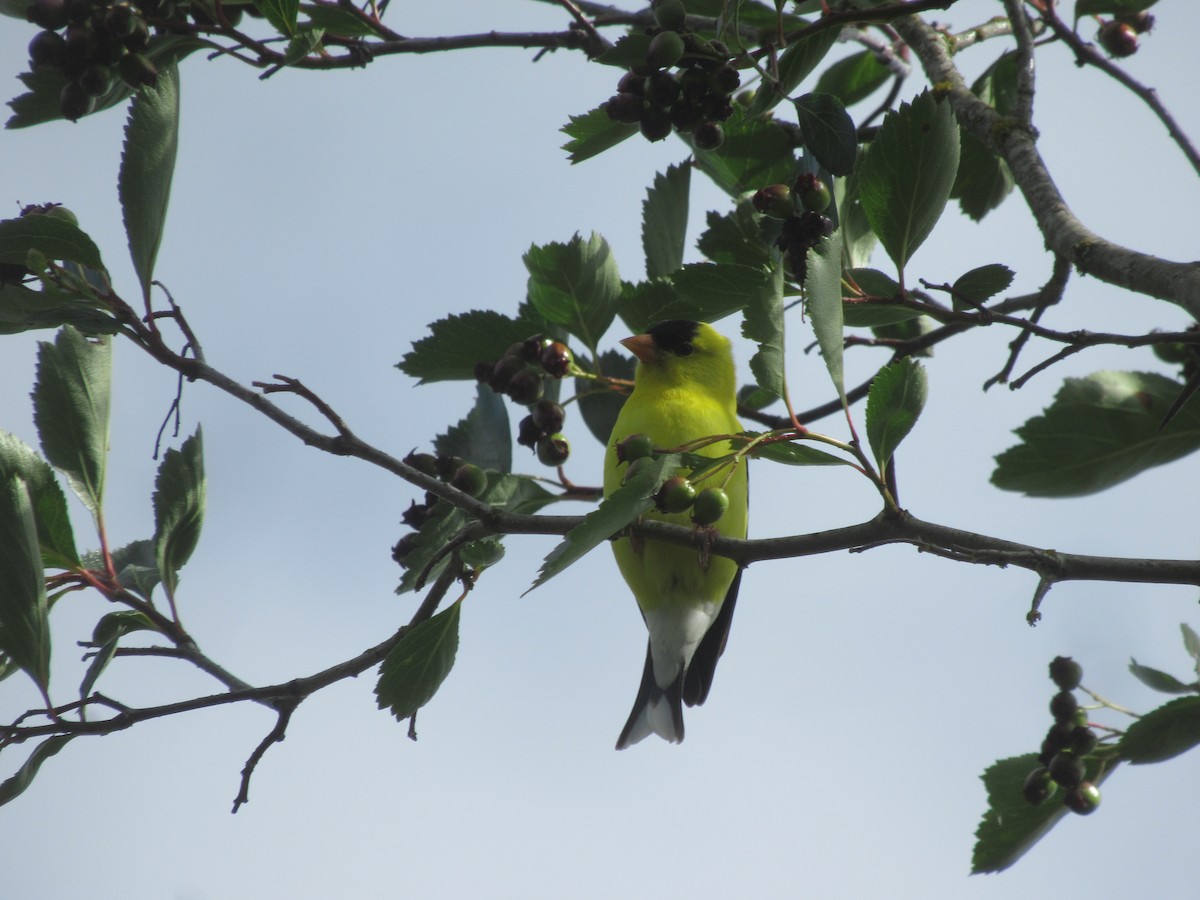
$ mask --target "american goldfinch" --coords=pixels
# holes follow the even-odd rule
[[[695,549],[659,542],[622,538],[612,543],[619,569],[635,595],[650,635],[642,682],[631,714],[615,745],[621,750],[653,733],[675,744],[684,738],[682,704],[701,705],[708,695],[717,662],[725,647],[740,580],[740,568],[729,559],[714,555],[703,562]],[[730,341],[705,323],[674,319],[653,325],[646,333],[621,341],[638,359],[634,389],[617,418],[607,450],[604,473],[605,496],[619,488],[627,466],[618,462],[616,445],[632,434],[648,434],[655,447],[667,449],[707,436],[739,433],[742,429],[736,415],[736,381]],[[714,526],[721,535],[740,539],[746,536],[748,496],[745,462],[737,464],[725,488],[730,505]],[[680,524],[691,524],[688,512],[669,514],[652,510],[645,517]],[[722,441],[703,447],[696,452],[715,457],[730,453],[729,443]],[[728,469],[701,484],[721,484]]]

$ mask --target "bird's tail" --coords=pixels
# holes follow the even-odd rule
[[[667,689],[661,688],[655,678],[651,649],[648,645],[645,669],[637,697],[630,715],[617,741],[616,749],[621,750],[638,742],[653,733],[672,743],[680,743],[684,737],[684,727],[682,705],[683,667]]]

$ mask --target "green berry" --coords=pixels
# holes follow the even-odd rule
[[[622,480],[622,484],[627,483],[640,472],[647,467],[652,465],[653,461],[651,457],[644,457],[631,461]]]
[[[1058,656],[1053,659],[1049,665],[1049,674],[1054,683],[1063,691],[1071,691],[1077,688],[1081,683],[1083,671],[1081,665],[1069,657]]]
[[[426,475],[432,477],[437,477],[437,459],[432,454],[426,453],[418,453],[414,451],[408,454],[403,460],[404,463]]]
[[[465,463],[457,469],[451,479],[450,484],[457,489],[474,497],[478,497],[487,489],[488,481],[486,473],[476,465],[469,463]]]
[[[504,546],[498,538],[485,538],[467,544],[460,549],[459,554],[462,563],[477,569],[497,564],[503,557],[505,552]]]
[[[694,486],[684,476],[675,476],[665,481],[654,498],[658,509],[665,513],[674,514],[684,512],[691,507],[697,496]]]
[[[676,31],[662,31],[652,39],[647,50],[646,57],[646,64],[660,68],[667,68],[677,65],[683,56],[685,51],[684,41]]]
[[[616,445],[616,457],[618,463],[629,462],[644,458],[651,457],[653,453],[653,442],[647,434],[637,433],[627,437]]]
[[[813,173],[804,173],[797,178],[795,189],[805,209],[815,213],[822,213],[829,207],[832,197],[829,187],[818,177]]]
[[[1023,785],[1023,795],[1030,804],[1037,805],[1055,793],[1057,785],[1052,779],[1048,770],[1043,766],[1039,766],[1030,772]]]
[[[43,209],[42,214],[50,217],[59,219],[73,226],[78,227],[79,223],[77,216],[71,210],[60,204],[47,204]]]
[[[777,219],[787,219],[795,213],[793,198],[791,189],[786,184],[773,184],[759,190],[753,195],[752,204],[759,213]]]
[[[682,31],[686,23],[686,10],[681,0],[653,0],[652,7],[653,14],[656,22],[662,29],[672,31]]]
[[[709,526],[714,524],[722,518],[728,509],[729,505],[729,499],[727,493],[720,487],[709,487],[704,489],[697,495],[692,510],[692,521],[699,526]]]
[[[555,467],[560,466],[567,461],[570,452],[569,443],[562,433],[556,433],[540,439],[537,444],[536,450],[539,461],[548,466]]]
[[[1100,790],[1093,783],[1084,781],[1064,797],[1064,805],[1074,813],[1082,815],[1089,815],[1099,807],[1101,800]]]
[[[35,274],[44,273],[49,263],[49,261],[44,253],[36,248],[30,248],[27,252],[26,261],[25,265],[29,272]]]

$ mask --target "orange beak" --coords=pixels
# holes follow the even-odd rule
[[[652,337],[647,333],[626,338],[620,341],[637,359],[644,363],[651,364],[658,360],[659,354]]]

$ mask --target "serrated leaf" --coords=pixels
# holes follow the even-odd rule
[[[1145,470],[1174,460],[1200,449],[1200,404],[1186,404],[1167,426],[1159,428],[1163,415],[1179,395],[1180,383],[1156,373],[1107,371],[1065,380],[1050,407],[1015,430],[1021,442],[998,455],[991,482],[998,487],[1035,496],[1056,497],[1079,496],[1098,492],[1128,479]]]
[[[805,282],[806,309],[821,351],[824,363],[839,396],[845,404],[843,357],[844,332],[840,261],[837,249],[838,241],[836,231],[834,236],[825,238],[808,252]]]
[[[532,246],[522,258],[530,275],[527,285],[528,298],[537,311],[549,322],[561,326],[578,338],[593,352],[615,317],[621,299],[621,282],[616,262],[609,245],[600,235],[592,234],[586,241],[577,233],[567,244],[554,242],[541,246]]]
[[[173,599],[180,569],[185,565],[197,545],[203,521],[206,499],[206,481],[204,471],[202,433],[198,425],[196,432],[184,442],[178,450],[168,448],[158,471],[153,499],[155,518],[155,563],[168,597]]]
[[[1200,744],[1200,698],[1195,696],[1173,700],[1143,715],[1127,728],[1118,745],[1121,758],[1135,764],[1142,764],[1160,762],[1177,756]]]
[[[545,558],[535,581],[525,593],[533,590],[564,570],[628,525],[653,506],[655,493],[666,477],[680,466],[681,458],[679,454],[663,454],[637,470],[627,482],[603,500],[598,508],[586,516],[583,522],[566,534],[564,538]]]
[[[1190,626],[1182,622],[1180,626],[1184,645],[1187,652],[1193,659],[1197,661],[1198,671],[1200,671],[1200,636]]]
[[[97,301],[81,294],[69,293],[42,284],[39,290],[33,290],[21,284],[5,283],[0,291],[0,334],[13,334],[36,329],[56,329],[67,324],[89,335],[116,333],[119,327],[111,312],[101,307]],[[96,271],[87,269],[88,274]]]
[[[750,108],[750,116],[757,117],[771,109],[796,89],[799,85],[820,63],[836,41],[840,29],[832,28],[816,32],[790,43],[778,59],[779,87],[765,82],[756,93]]]
[[[620,36],[613,45],[595,57],[594,61],[604,65],[608,65],[628,69],[638,66],[645,65],[647,51],[652,38],[639,29]]]
[[[55,735],[36,746],[24,764],[9,778],[0,784],[0,805],[4,805],[17,797],[29,787],[41,766],[46,760],[61,750],[76,735]]]
[[[838,97],[845,106],[850,106],[866,98],[888,80],[892,72],[879,61],[875,53],[869,50],[865,50],[846,57],[834,63],[822,72],[815,87],[815,92],[830,94]]]
[[[784,323],[784,274],[782,262],[779,255],[775,254],[769,276],[760,289],[748,297],[742,328],[743,336],[758,344],[758,349],[748,364],[759,386],[781,398],[785,392]]]
[[[1120,14],[1127,14],[1139,12],[1147,9],[1155,4],[1158,0],[1077,0],[1075,8],[1075,15],[1076,19],[1089,15]]]
[[[311,3],[303,3],[299,8],[308,18],[308,22],[304,25],[319,28],[327,33],[344,37],[377,37],[382,35],[381,31],[374,26],[364,17],[353,13],[346,9]]]
[[[497,564],[505,554],[505,549],[502,542],[499,538],[485,538],[464,545],[459,552],[462,562],[466,565],[476,569],[483,568]]]
[[[670,280],[662,278],[651,281],[634,283],[622,282],[622,293],[618,312],[622,321],[629,330],[635,334],[643,333],[650,326],[656,322],[672,317],[670,310],[679,308],[682,304],[678,291]]]
[[[111,378],[111,346],[109,337],[90,340],[68,326],[59,332],[54,343],[39,342],[37,378],[33,392],[34,417],[44,455],[50,464],[65,474],[72,488],[95,516],[102,505],[105,468],[107,460]]]
[[[571,116],[568,124],[559,130],[572,139],[561,147],[568,152],[571,163],[576,164],[600,154],[637,133],[639,129],[636,124],[619,123],[610,119],[603,105],[582,115]]]
[[[155,262],[161,242],[168,206],[178,143],[179,109],[179,76],[177,64],[172,62],[160,69],[155,87],[142,88],[134,95],[125,127],[125,139],[118,179],[118,190],[124,224],[133,264],[141,285],[144,299],[149,299]]]
[[[912,358],[903,358],[881,368],[873,380],[869,391],[866,412],[866,428],[869,442],[880,470],[884,469],[899,445],[912,429],[924,407],[928,391],[927,377],[923,367]]]
[[[513,318],[491,310],[474,310],[465,313],[452,315],[434,322],[429,326],[431,334],[413,343],[413,347],[397,365],[400,370],[423,384],[447,380],[475,380],[474,366],[480,362],[495,363],[510,346],[540,332],[545,326],[544,321],[524,316]]]
[[[379,708],[388,708],[400,721],[409,718],[432,699],[453,667],[458,647],[461,601],[456,601],[444,610],[409,630],[392,649],[381,665],[375,693]]]
[[[48,608],[32,498],[27,484],[19,474],[13,474],[0,483],[0,650],[26,671],[44,692],[49,687],[50,631],[48,621]]]
[[[146,630],[157,631],[156,627],[143,613],[130,610],[124,610],[104,615],[95,627],[90,645],[97,649],[81,683],[79,691],[81,699],[89,696],[95,683],[115,654],[120,638],[129,633]]]
[[[284,66],[292,66],[319,50],[323,49],[321,45],[325,33],[323,28],[305,28],[298,31],[294,37],[288,41],[280,64]]]
[[[1009,868],[1069,813],[1058,792],[1037,806],[1030,803],[1023,797],[1023,784],[1029,773],[1040,765],[1036,754],[1030,753],[996,762],[985,771],[981,777],[987,790],[988,808],[977,829],[971,869],[972,874],[995,873]],[[1089,762],[1088,777],[1095,784],[1100,784],[1115,770],[1112,763],[1104,772],[1098,772],[1094,760]]]
[[[64,495],[55,478],[50,465],[14,435],[0,431],[0,483],[7,482],[10,478],[20,476],[28,486],[42,562],[42,566],[68,569],[79,565],[79,556],[75,546],[73,532]]]
[[[1147,687],[1163,693],[1175,694],[1197,693],[1197,686],[1185,684],[1170,674],[1154,668],[1138,664],[1136,659],[1131,659],[1129,667],[1132,674]]]
[[[90,237],[76,226],[56,216],[40,214],[30,214],[19,218],[0,220],[0,263],[20,264],[24,265],[31,249],[40,250],[48,260],[69,261],[100,270],[104,268],[99,250]],[[7,297],[0,295],[0,301],[7,301]],[[4,289],[6,294],[9,286],[5,284]]]
[[[435,438],[434,446],[437,453],[461,458],[482,468],[507,473],[512,469],[512,440],[507,409],[503,397],[483,383],[477,386],[475,404],[467,416],[448,429],[446,433]]]
[[[731,263],[758,268],[766,265],[770,258],[771,242],[765,239],[758,219],[749,200],[742,200],[731,213],[723,215],[711,210],[707,213],[706,220],[708,227],[697,242],[698,249],[711,261],[717,263]]]
[[[253,0],[253,5],[282,36],[291,37],[296,33],[296,25],[299,7],[299,0]]]
[[[843,299],[843,315],[845,327],[875,327],[895,324],[920,317],[920,313],[909,308],[880,301],[896,297],[900,290],[899,285],[887,275],[877,270],[865,268],[846,269],[843,278],[847,292]]]
[[[771,275],[766,269],[732,264],[697,263],[687,265],[676,271],[671,279],[679,298],[676,304],[658,311],[659,319],[678,318],[712,322],[745,308],[751,296],[763,290],[768,285]]]
[[[958,128],[948,101],[935,99],[933,94],[927,91],[887,114],[859,170],[861,203],[869,222],[903,277],[907,262],[933,229],[945,206],[959,163]]]
[[[1014,277],[1014,272],[1003,264],[988,264],[973,269],[958,278],[952,287],[955,298],[961,298],[973,305],[981,305],[992,297],[1008,288]]]
[[[682,265],[685,247],[689,200],[691,166],[685,164],[669,166],[665,173],[656,174],[653,184],[647,191],[647,199],[643,202],[642,239],[646,262],[646,275],[650,279],[669,275]]]
[[[161,582],[155,558],[155,544],[149,540],[137,540],[110,552],[120,587],[135,593],[149,601],[154,588]],[[83,564],[86,568],[97,571],[104,571],[104,561],[98,552],[94,551],[84,555]]]
[[[961,210],[975,221],[979,221],[989,212],[999,206],[1012,190],[1015,182],[1007,162],[995,155],[977,138],[965,131],[960,133],[960,158],[955,180],[950,192],[950,197],[958,200]]]
[[[576,379],[575,386],[578,408],[586,426],[601,444],[607,444],[619,413],[627,398],[626,394],[612,389],[598,387],[595,381],[584,379]],[[600,369],[607,377],[632,380],[636,366],[635,360],[629,355],[608,349],[599,358]]]
[[[723,122],[724,140],[717,150],[696,149],[687,135],[680,135],[692,146],[698,167],[723,190],[735,197],[768,184],[790,181],[794,165],[794,149],[790,132],[773,121],[757,119],[738,106],[730,118]]]
[[[858,145],[855,125],[839,99],[830,94],[808,93],[795,100],[799,126],[807,149],[816,160],[833,175],[846,176],[853,171]]]
[[[842,267],[851,268],[866,266],[878,241],[862,206],[858,173],[863,164],[864,154],[859,152],[854,173],[847,177],[834,179],[833,188],[835,205],[838,215],[838,232],[841,237]]]
[[[751,454],[754,458],[767,460],[787,465],[802,466],[854,465],[852,461],[840,458],[811,446],[800,442],[772,442],[774,443],[756,445]],[[744,438],[738,438],[732,442],[735,448],[740,448],[748,443]]]

